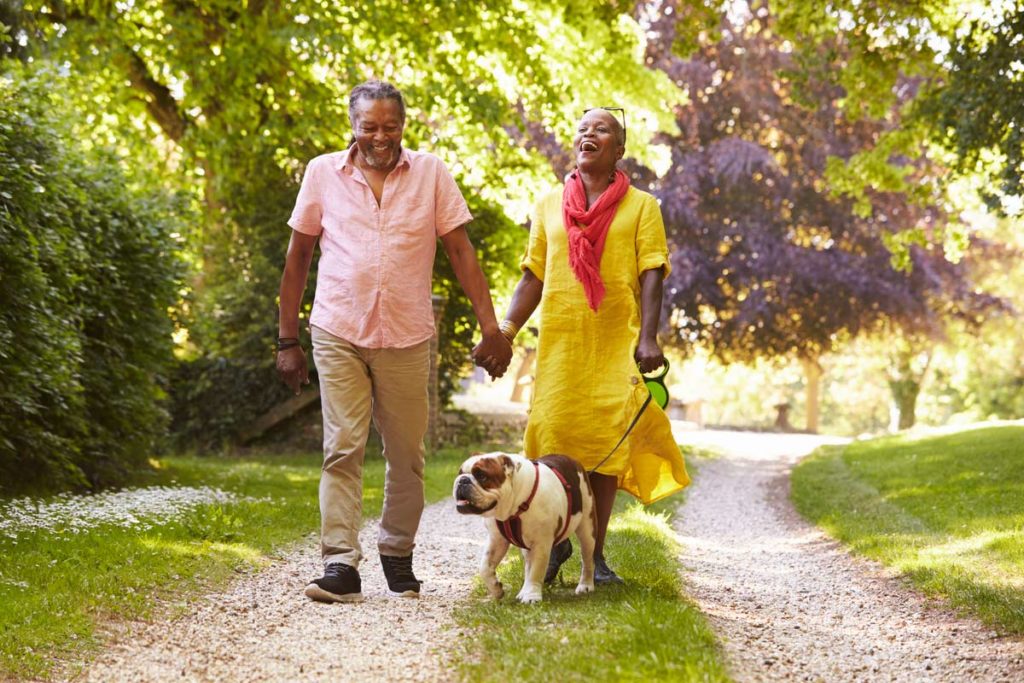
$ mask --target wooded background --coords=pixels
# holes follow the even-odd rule
[[[514,283],[532,202],[570,169],[572,126],[585,107],[624,106],[629,135],[624,165],[634,183],[662,201],[674,269],[666,285],[663,342],[683,358],[699,353],[733,365],[782,358],[801,363],[813,384],[823,356],[868,343],[883,357],[900,428],[913,425],[924,372],[941,344],[960,350],[955,400],[984,417],[1024,415],[1024,353],[1014,297],[1024,283],[1018,263],[1024,166],[1024,2],[858,0],[765,2],[640,1],[326,2],[223,1],[3,2],[0,8],[0,491],[116,486],[157,448],[216,447],[286,396],[273,371],[277,287],[288,237],[286,222],[307,160],[348,145],[347,91],[363,80],[380,77],[402,88],[409,106],[405,145],[439,154],[455,175],[476,218],[469,228],[492,286],[500,296]],[[442,395],[447,400],[466,371],[476,322],[443,254],[436,261],[435,293],[447,298],[440,339]]]

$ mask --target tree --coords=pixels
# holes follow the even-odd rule
[[[941,86],[932,91],[921,107],[921,116],[934,122],[933,128],[936,138],[958,155],[960,171],[981,170],[988,173],[1000,191],[989,190],[983,193],[990,207],[1001,207],[999,195],[1024,197],[1024,48],[1024,1],[1002,3],[1006,11],[1001,15],[996,11],[971,23],[970,29],[958,37],[951,52],[949,72]],[[995,164],[988,164],[982,159],[987,150],[1001,157]]]
[[[526,236],[508,219],[523,220],[534,195],[550,182],[544,159],[515,141],[523,119],[541,121],[566,138],[573,115],[586,103],[610,96],[636,105],[654,122],[671,123],[664,104],[679,96],[664,76],[643,68],[640,30],[614,1],[434,3],[415,9],[401,0],[336,4],[305,1],[282,3],[256,1],[247,4],[143,0],[135,3],[26,3],[18,17],[21,34],[36,53],[70,63],[76,76],[114,94],[110,113],[130,129],[139,110],[160,130],[150,138],[178,149],[185,182],[197,189],[207,215],[195,237],[200,273],[190,295],[189,335],[200,357],[182,372],[193,380],[215,371],[220,379],[186,386],[181,401],[217,407],[192,416],[212,419],[222,436],[284,395],[271,376],[276,286],[287,238],[284,226],[305,161],[323,152],[346,146],[348,138],[345,94],[354,84],[373,76],[387,78],[403,89],[410,103],[406,141],[411,147],[426,146],[443,157],[472,200],[478,219],[470,229],[492,279],[503,277]],[[439,264],[436,291],[452,297],[445,312],[442,369],[449,389],[463,367],[476,323],[446,267]],[[195,424],[209,435],[210,421]],[[575,59],[563,58],[571,47]]]
[[[923,195],[941,169],[923,154],[898,159],[896,181],[881,189],[869,189],[867,205],[830,193],[830,166],[848,159],[900,125],[898,106],[881,118],[848,115],[841,106],[846,91],[816,69],[805,70],[778,35],[774,18],[762,3],[753,3],[754,11],[739,23],[723,21],[719,42],[702,45],[688,60],[673,53],[675,26],[686,20],[685,5],[649,18],[653,36],[647,50],[651,62],[690,93],[690,102],[676,110],[679,134],[659,138],[672,148],[672,165],[663,177],[641,174],[661,201],[673,252],[673,272],[666,283],[671,337],[678,346],[706,345],[723,361],[750,361],[761,356],[790,356],[815,366],[820,355],[861,334],[884,334],[890,324],[911,337],[940,338],[947,318],[956,317],[977,323],[1004,305],[999,298],[975,291],[965,261],[947,261],[943,247],[945,218],[941,195]],[[906,233],[916,239],[905,251],[910,270],[895,268],[889,246]],[[817,61],[828,74],[842,66],[844,51],[834,44]],[[972,247],[976,255],[986,245],[976,241]]]
[[[775,5],[778,33],[792,42],[793,49],[805,65],[825,66],[836,58],[835,48],[843,49],[841,67],[821,74],[843,90],[842,110],[853,115],[880,116],[904,96],[904,127],[876,140],[878,148],[867,148],[853,163],[865,162],[858,181],[868,186],[884,177],[889,147],[907,148],[929,138],[956,153],[955,168],[962,172],[981,172],[993,181],[982,190],[990,206],[1000,206],[1000,197],[1024,196],[1024,88],[1021,77],[1021,37],[1024,33],[1024,4],[1021,0],[969,1],[882,0],[878,2],[797,0]],[[917,91],[910,100],[900,93],[902,83],[909,78],[917,83]]]

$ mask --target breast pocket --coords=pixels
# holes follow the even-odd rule
[[[356,244],[361,245],[376,241],[378,237],[374,218],[372,214],[366,215],[359,212],[355,207],[345,206],[329,209],[324,213],[323,222],[325,232],[339,244]]]
[[[436,215],[433,198],[426,199],[417,197],[413,197],[395,203],[390,209],[391,217],[391,223],[399,233],[411,235],[420,235],[425,232],[432,234],[436,231]]]

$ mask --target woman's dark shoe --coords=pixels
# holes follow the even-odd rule
[[[603,556],[595,555],[594,560],[595,564],[594,581],[595,585],[608,584],[624,584],[623,579],[617,575],[614,571],[609,568]]]
[[[552,548],[544,580],[545,585],[552,583],[558,574],[561,566],[572,556],[572,545],[570,540],[566,539]]]

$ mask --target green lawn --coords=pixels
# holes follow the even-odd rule
[[[514,601],[523,581],[523,567],[518,550],[513,548],[498,572],[507,594],[499,603],[486,598],[482,583],[454,615],[468,637],[461,638],[456,665],[466,681],[728,681],[720,648],[701,614],[683,594],[677,561],[679,549],[670,525],[670,513],[683,499],[678,495],[646,509],[620,493],[605,550],[609,563],[627,582],[626,586],[599,586],[594,594],[578,597],[574,593],[580,570],[578,544],[574,541],[574,557],[562,567],[562,583],[546,589],[543,603],[527,606]]]
[[[299,456],[225,457],[168,457],[156,461],[158,468],[135,486],[210,486],[251,498],[240,503],[203,505],[142,532],[110,523],[75,534],[70,528],[22,533],[15,540],[0,534],[0,677],[47,677],[61,661],[73,667],[102,640],[96,627],[109,619],[149,617],[182,608],[187,597],[220,585],[235,573],[266,565],[272,556],[319,529],[317,494],[321,455],[313,454]],[[466,452],[444,451],[427,459],[426,482],[428,501],[450,495],[452,479]],[[364,515],[378,516],[382,505],[384,461],[378,457],[366,457]]]
[[[801,463],[792,474],[793,499],[799,511],[856,552],[895,567],[927,593],[948,600],[950,604],[973,613],[992,626],[1013,634],[1024,634],[1024,426],[1009,425],[977,428],[936,436],[895,436],[823,449]]]

